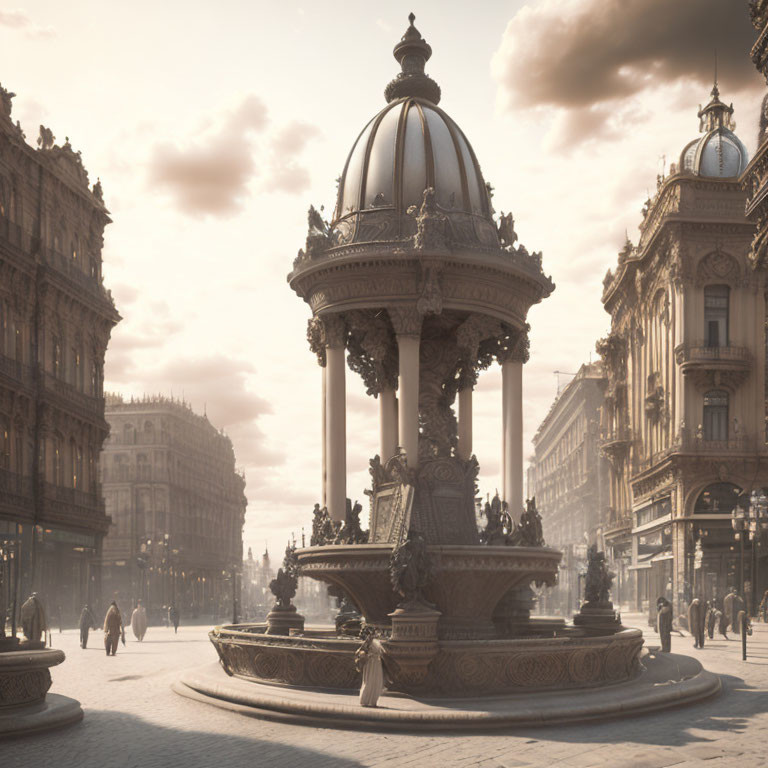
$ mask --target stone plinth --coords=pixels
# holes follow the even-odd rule
[[[582,629],[588,633],[598,635],[613,634],[623,629],[619,614],[615,611],[612,602],[595,604],[585,603],[578,614],[574,615],[573,625]]]
[[[296,607],[292,605],[288,608],[284,609],[275,607],[266,617],[267,627],[266,634],[273,635],[289,635],[292,629],[299,632],[303,631],[304,625],[304,617],[297,613]]]
[[[422,690],[429,675],[429,665],[438,653],[438,637],[437,630],[440,612],[422,604],[400,607],[390,615],[392,629],[391,638],[384,643],[387,658],[395,663],[396,669],[393,679],[394,687],[403,691]]]
[[[53,649],[37,650],[24,649],[0,653],[0,739],[63,726],[81,720],[83,713],[78,702],[66,697],[51,695],[45,699],[52,682],[49,668],[64,662],[65,656],[62,651]]]

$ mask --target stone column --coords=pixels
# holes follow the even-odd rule
[[[409,468],[416,469],[418,465],[419,425],[419,359],[422,318],[415,307],[390,307],[389,312],[398,343],[399,365],[398,435],[400,445],[405,451]]]
[[[473,390],[471,385],[459,390],[458,397],[458,453],[459,457],[465,460],[469,460],[472,456],[473,444],[473,421],[472,400]]]
[[[324,340],[326,363],[325,433],[326,479],[325,495],[327,508],[332,519],[336,521],[344,521],[346,511],[346,436],[345,341],[346,333],[343,319],[339,316],[331,316],[322,319],[324,328]]]
[[[327,452],[326,448],[327,434],[327,410],[326,406],[327,398],[327,377],[325,364],[323,364],[321,369],[322,375],[321,432],[321,451],[322,455],[321,470],[321,507],[327,507]]]
[[[398,413],[396,393],[394,389],[386,387],[379,394],[380,418],[380,457],[383,464],[396,454],[398,445]]]
[[[513,515],[518,516],[523,509],[523,428],[522,371],[523,364],[528,358],[528,345],[527,332],[523,332],[514,347],[499,357],[502,369],[502,475],[503,497]]]

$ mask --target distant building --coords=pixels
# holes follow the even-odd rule
[[[528,471],[528,493],[536,496],[537,507],[542,517],[546,544],[562,550],[564,555],[557,587],[545,594],[542,609],[549,612],[556,610],[568,614],[578,609],[580,586],[579,576],[586,566],[586,544],[598,543],[602,547],[602,522],[608,503],[608,478],[606,462],[598,453],[600,416],[605,378],[600,364],[585,364],[557,397],[533,438],[535,453]]]
[[[617,271],[606,274],[602,301],[611,318],[611,333],[597,344],[608,376],[602,450],[611,460],[612,546],[630,549],[635,583],[635,609],[647,610],[652,621],[658,596],[673,600],[676,615],[695,594],[707,598],[722,596],[729,587],[760,594],[768,587],[765,557],[758,546],[754,557],[742,562],[730,518],[736,506],[747,506],[751,491],[768,485],[768,452],[765,437],[766,312],[764,270],[749,255],[755,227],[745,216],[746,195],[739,181],[747,166],[747,150],[733,131],[733,107],[721,102],[716,84],[710,102],[698,113],[701,135],[686,145],[667,178],[660,177],[656,194],[646,203],[638,246],[628,243],[619,255]]]
[[[247,557],[243,562],[242,577],[242,599],[243,619],[251,621],[263,621],[274,603],[275,599],[270,590],[269,585],[275,576],[275,572],[271,565],[269,553],[266,548],[261,558],[254,559],[252,550],[249,546]]]
[[[102,199],[100,182],[90,188],[87,171],[68,140],[60,147],[49,130],[41,127],[37,150],[28,144],[20,127],[11,117],[12,94],[0,87],[0,580],[6,593],[0,597],[0,621],[5,621],[5,612],[36,589],[54,620],[73,621],[86,601],[99,602],[99,561],[103,537],[109,525],[99,487],[99,454],[108,430],[104,417],[103,376],[104,359],[111,330],[121,318],[101,279],[103,232],[110,219]]]
[[[115,597],[127,606],[143,597],[150,611],[157,614],[174,600],[184,615],[209,614],[224,617],[232,614],[234,599],[238,597],[242,565],[242,530],[247,502],[244,493],[245,479],[236,469],[233,443],[204,417],[195,414],[187,404],[161,396],[127,401],[116,395],[108,395],[106,415],[111,430],[102,455],[102,482],[106,507],[113,520],[103,550],[103,587],[105,597]]]

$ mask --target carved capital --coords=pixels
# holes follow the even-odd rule
[[[349,328],[349,337],[347,343],[349,368],[360,374],[364,381],[369,395],[376,395],[386,388],[396,389],[398,380],[398,351],[395,335],[386,313],[382,311],[360,310],[346,313],[345,318]]]
[[[326,348],[341,348],[345,347],[347,335],[346,324],[342,315],[329,315],[320,319],[323,327],[323,343]]]
[[[513,332],[506,334],[500,338],[496,355],[499,363],[512,362],[519,362],[526,363],[529,359],[529,339],[528,334],[530,327],[527,323],[525,328],[517,332]]]
[[[395,305],[387,308],[388,312],[395,334],[400,335],[420,337],[423,318],[415,305]]]
[[[317,357],[318,363],[321,367],[325,367],[326,363],[323,324],[319,318],[314,317],[309,319],[307,331],[307,339],[310,349]]]

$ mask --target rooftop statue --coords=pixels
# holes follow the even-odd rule
[[[502,210],[500,217],[498,228],[498,233],[501,244],[503,248],[510,249],[518,239],[518,237],[514,229],[514,218],[511,212],[505,215]]]
[[[17,95],[0,86],[0,112],[7,117],[11,117],[12,105],[12,99]]]
[[[39,128],[39,135],[37,141],[38,146],[42,150],[47,150],[52,149],[54,145],[55,137],[50,129],[41,124]]]

